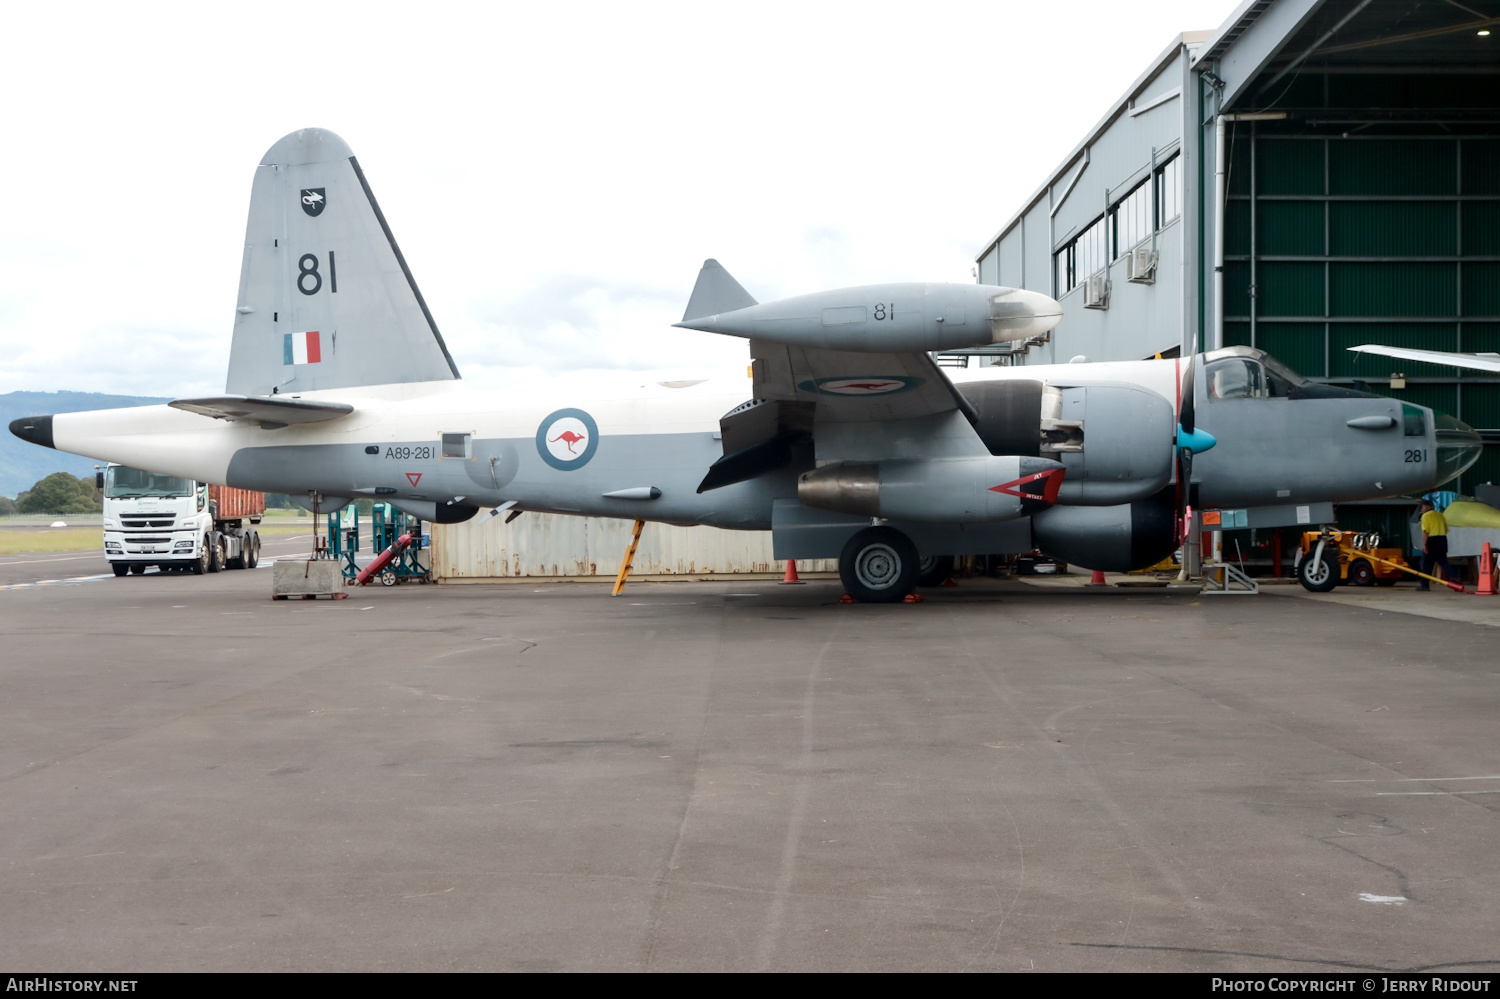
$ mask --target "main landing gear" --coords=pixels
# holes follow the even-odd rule
[[[906,535],[892,528],[880,526],[862,529],[846,542],[839,558],[839,575],[846,590],[858,603],[892,603],[902,601],[917,585],[921,560],[914,544]]]

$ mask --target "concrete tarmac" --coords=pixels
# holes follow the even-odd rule
[[[596,584],[365,587],[344,600],[271,602],[269,572],[201,576],[152,575],[0,590],[0,965],[17,971],[406,970],[1493,971],[1500,967],[1500,873],[1496,873],[1500,684],[1492,628],[1318,600],[1083,590],[980,579],[929,592],[923,605],[840,606],[835,583],[635,583],[617,600]]]

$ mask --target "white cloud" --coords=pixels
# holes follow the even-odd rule
[[[12,45],[0,70],[0,120],[9,150],[0,172],[0,389],[78,389],[166,395],[219,391],[223,384],[251,173],[259,155],[284,133],[309,124],[336,130],[354,147],[465,376],[503,381],[573,366],[643,372],[741,364],[743,344],[673,329],[703,258],[716,257],[760,300],[837,286],[891,280],[969,280],[972,256],[1178,30],[1216,27],[1234,1],[1169,0],[1143,7],[1110,2],[877,4],[871,3],[440,5],[265,3],[248,7],[9,5],[0,22]]]

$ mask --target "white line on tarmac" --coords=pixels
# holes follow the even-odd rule
[[[86,582],[114,578],[112,573],[104,575],[73,577],[61,579],[35,581],[27,583],[11,584],[0,586],[0,591],[16,590],[37,588],[45,586]]]
[[[30,565],[92,558],[93,559],[100,559],[104,557],[102,550],[101,551],[83,555],[73,555],[55,558],[46,558],[22,559],[0,562],[0,565],[17,565],[26,564]]]
[[[1374,782],[1435,782],[1473,780],[1500,780],[1500,775],[1490,775],[1488,776],[1452,777],[1432,778],[1399,778],[1355,779],[1339,779],[1324,781],[1331,783]]]
[[[1476,791],[1435,791],[1413,792],[1377,792],[1375,796],[1464,796],[1481,794],[1500,793],[1500,790],[1478,790]]]

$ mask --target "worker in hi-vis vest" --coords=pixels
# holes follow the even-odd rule
[[[1431,501],[1423,500],[1421,504],[1421,515],[1420,524],[1423,536],[1423,556],[1421,562],[1421,572],[1432,576],[1436,567],[1442,567],[1442,578],[1451,581],[1457,577],[1448,561],[1448,526],[1443,513],[1437,510]],[[1430,590],[1428,580],[1421,579],[1418,589],[1424,591]]]

